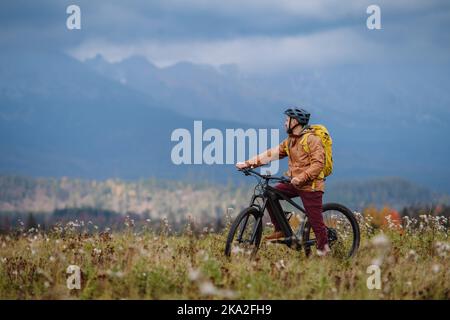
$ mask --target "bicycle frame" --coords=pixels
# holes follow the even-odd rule
[[[275,219],[286,237],[282,240],[274,241],[276,242],[285,244],[291,247],[295,247],[299,248],[303,245],[302,241],[302,237],[307,220],[307,218],[303,219],[297,233],[294,233],[286,217],[279,201],[281,200],[285,200],[301,212],[306,216],[304,208],[280,191],[269,185],[267,180],[263,186],[262,193],[253,195],[250,202],[250,206],[256,207],[261,214],[257,219],[251,240],[255,238],[258,224],[263,222],[262,221],[265,210],[269,207],[271,208]],[[257,202],[258,197],[263,200],[263,204],[261,207]],[[245,222],[242,230],[246,228],[247,220]],[[316,241],[312,240],[308,245],[312,245]]]

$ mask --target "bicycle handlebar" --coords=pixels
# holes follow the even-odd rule
[[[251,168],[247,168],[243,169],[238,169],[238,170],[243,172],[246,176],[251,175],[255,175],[263,179],[268,180],[275,180],[279,181],[283,183],[290,183],[290,178],[284,177],[285,176],[280,177],[276,177],[269,175],[263,175],[257,172]]]

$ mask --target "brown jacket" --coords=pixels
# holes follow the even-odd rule
[[[288,155],[288,170],[286,175],[292,178],[296,177],[301,181],[296,187],[302,191],[324,191],[325,184],[321,173],[325,164],[325,152],[320,137],[309,134],[306,141],[309,148],[309,152],[305,151],[301,143],[303,135],[309,131],[306,127],[299,135],[291,135],[275,147],[266,151],[247,161],[247,163],[255,167],[258,167],[268,163],[271,161],[284,158]],[[289,156],[285,147],[289,145]]]

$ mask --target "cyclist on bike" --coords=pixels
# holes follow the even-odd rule
[[[325,152],[320,137],[313,134],[309,134],[306,142],[309,148],[309,153],[306,152],[300,142],[303,136],[309,129],[308,125],[310,114],[306,110],[299,108],[290,108],[285,111],[286,119],[284,124],[288,137],[277,146],[262,153],[244,162],[239,162],[235,165],[238,169],[255,168],[266,164],[274,160],[282,159],[287,156],[289,159],[287,176],[291,177],[291,184],[279,183],[274,187],[291,198],[298,196],[301,198],[307,215],[317,239],[317,251],[318,255],[326,255],[330,250],[328,243],[327,229],[324,223],[322,213],[322,201],[324,190],[324,179],[320,178],[319,176],[325,165]],[[271,241],[285,237],[276,221],[273,214],[273,208],[268,207],[267,209],[275,229],[273,233],[265,238]]]

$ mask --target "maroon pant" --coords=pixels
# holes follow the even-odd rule
[[[284,183],[279,183],[274,187],[290,198],[300,196],[304,206],[309,221],[315,234],[317,241],[317,248],[322,250],[328,242],[327,229],[323,221],[322,210],[322,200],[323,192],[321,191],[309,192],[305,191],[301,191],[295,188],[292,184]],[[281,230],[275,219],[271,208],[268,205],[267,209],[269,213],[272,222],[274,226],[276,231]]]

